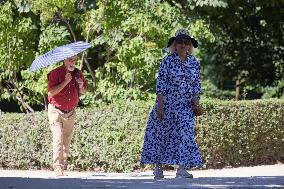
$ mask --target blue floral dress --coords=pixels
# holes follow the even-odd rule
[[[183,63],[176,52],[165,57],[162,61],[159,68],[156,90],[157,94],[163,94],[165,115],[163,120],[159,120],[157,117],[157,99],[150,114],[146,129],[143,148],[141,158],[141,164],[158,164],[179,165],[183,165],[188,168],[193,167],[198,167],[202,165],[202,159],[197,145],[194,140],[194,132],[195,120],[191,105],[191,101],[194,93],[200,93],[201,88],[200,81],[200,63],[193,55],[188,55]]]

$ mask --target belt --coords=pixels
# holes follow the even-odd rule
[[[71,113],[69,112],[73,111],[73,109],[69,111],[64,110],[57,108],[55,109],[57,109],[64,113],[64,114]]]
[[[69,110],[63,110],[57,107],[56,107],[53,105],[54,108],[60,111],[65,114],[72,112],[74,109],[67,111]]]

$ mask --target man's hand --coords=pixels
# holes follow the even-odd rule
[[[65,76],[65,77],[64,81],[59,84],[58,85],[53,87],[53,88],[48,91],[48,96],[54,96],[58,94],[72,79],[72,76],[68,71]]]
[[[78,78],[77,81],[79,88],[80,89],[82,89],[84,84],[83,80],[80,78]]]
[[[65,76],[65,78],[64,82],[67,84],[72,80],[72,76],[68,71]]]

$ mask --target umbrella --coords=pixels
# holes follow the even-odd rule
[[[42,55],[41,55],[35,59],[30,67],[29,71],[35,71],[42,68],[46,67],[50,65],[61,61],[69,57],[71,57],[78,54],[91,47],[91,44],[86,42],[81,41],[77,41],[79,42],[76,42],[61,46],[54,49]]]

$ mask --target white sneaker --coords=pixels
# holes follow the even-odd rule
[[[193,178],[193,175],[188,172],[183,168],[177,168],[176,177],[177,178]]]
[[[153,173],[154,175],[154,179],[160,179],[164,178],[163,171],[162,167],[158,166],[157,166],[154,171]]]

